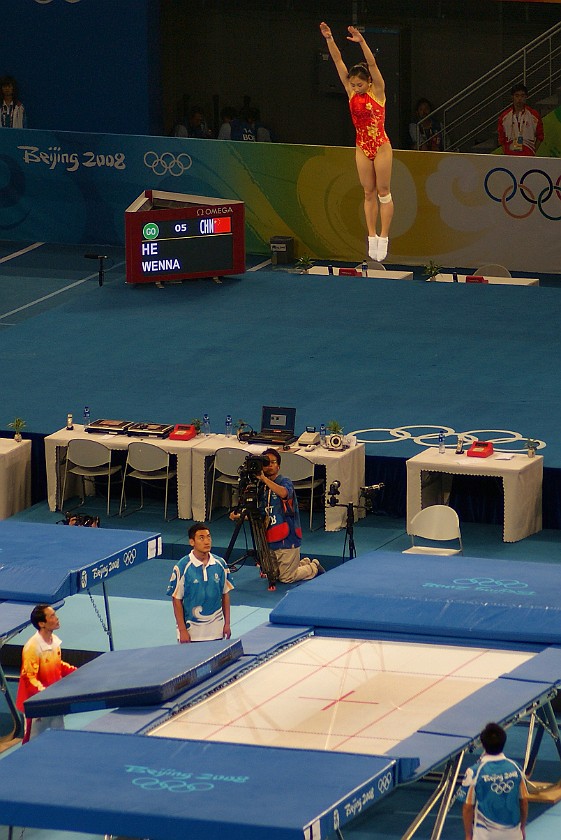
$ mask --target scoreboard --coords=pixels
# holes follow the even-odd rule
[[[184,194],[146,190],[125,210],[126,266],[126,280],[129,284],[178,280],[241,273],[245,272],[244,202]]]

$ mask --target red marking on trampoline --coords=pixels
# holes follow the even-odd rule
[[[214,731],[208,735],[209,740],[217,735],[217,734],[268,703],[272,700],[280,697],[287,692],[288,689],[293,688],[297,685],[308,680],[312,674],[317,674],[334,664],[337,660],[347,656],[352,651],[361,647],[362,643],[359,641],[352,646],[331,659],[331,660],[317,667],[311,674],[307,674],[261,702],[257,704],[240,715],[232,719],[227,723],[223,724]]]
[[[487,651],[480,651],[478,654],[466,662],[460,664],[448,673],[442,675],[436,679],[429,685],[412,695],[401,704],[405,706],[432,689],[437,685],[443,682],[448,678],[454,675],[454,673],[466,667],[485,655]],[[351,739],[360,735],[366,729],[376,723],[378,723],[394,713],[395,710],[390,710],[375,720],[370,722],[359,729],[352,735],[348,736],[341,741],[334,749],[340,748],[344,744]]]
[[[360,705],[379,705],[378,701],[372,701],[356,699],[349,700],[347,699],[356,692],[352,690],[340,697],[332,700],[325,706],[321,708],[321,711],[325,711],[342,702],[348,702]],[[328,698],[301,696],[302,700],[323,701]]]

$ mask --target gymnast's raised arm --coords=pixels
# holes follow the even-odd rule
[[[330,27],[323,21],[320,25],[320,30],[325,39],[330,55],[333,60],[340,79],[349,97],[351,96],[352,90],[349,83],[347,67],[342,59],[341,53],[334,40]]]
[[[366,41],[359,30],[352,26],[348,27],[349,36],[347,36],[348,40],[352,41],[359,44],[362,50],[365,59],[368,66],[368,70],[372,79],[372,88],[376,98],[381,102],[385,102],[385,83],[374,56]]]

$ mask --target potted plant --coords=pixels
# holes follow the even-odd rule
[[[202,426],[202,422],[200,418],[193,418],[190,420],[190,424],[194,426],[196,430],[197,435],[199,435],[201,431]]]
[[[338,421],[334,420],[330,420],[326,425],[326,430],[331,434],[343,434],[343,428]]]
[[[299,273],[303,274],[308,273],[310,268],[312,268],[314,264],[314,260],[310,256],[305,254],[298,258],[295,263],[295,266]]]
[[[528,453],[528,457],[532,458],[535,457],[536,449],[538,448],[539,442],[538,440],[532,438],[528,438],[526,444],[527,449]]]
[[[423,273],[426,277],[428,282],[433,281],[440,272],[443,266],[438,264],[431,260],[423,267]]]
[[[26,423],[24,419],[19,417],[15,417],[13,421],[8,424],[9,428],[13,429],[15,433],[14,436],[14,440],[18,442],[22,441],[22,435],[21,433],[26,426]]]

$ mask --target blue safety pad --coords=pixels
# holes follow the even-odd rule
[[[4,824],[105,834],[148,837],[154,840],[183,840],[187,837],[203,837],[208,840],[312,840],[330,835],[391,791],[398,780],[405,781],[411,773],[412,763],[383,757],[217,743],[86,732],[50,730],[0,761],[0,811]],[[50,766],[39,786],[28,784],[34,768]]]
[[[452,707],[435,718],[419,730],[426,733],[475,739],[490,720],[502,724],[506,723],[528,708],[539,698],[546,698],[551,691],[551,684],[530,682],[522,682],[500,678],[485,686],[457,703]]]
[[[11,638],[30,624],[30,614],[36,603],[16,603],[3,600],[0,604],[0,644]]]
[[[531,659],[523,663],[501,677],[505,679],[522,680],[529,682],[544,683],[548,683],[556,686],[561,685],[561,649],[557,648],[547,648]]]
[[[0,599],[35,603],[44,602],[48,603],[68,597],[102,582],[124,571],[161,554],[161,534],[147,532],[35,524],[5,520],[0,522]]]
[[[167,701],[189,688],[201,683],[211,676],[222,672],[226,666],[239,659],[243,653],[242,641],[218,640],[202,644],[176,645],[107,652],[25,701],[25,716],[32,718],[119,707],[153,706]]]
[[[151,731],[157,726],[167,721],[174,712],[173,701],[169,702],[160,706],[138,707],[115,709],[91,721],[84,727],[85,731],[104,733],[113,733],[134,735],[147,733]]]
[[[270,614],[270,621],[275,624],[306,625],[355,631],[393,633],[412,640],[422,633],[433,638],[447,637],[455,639],[497,640],[510,644],[521,643],[561,645],[561,600],[556,587],[552,585],[553,567],[549,564],[528,563],[461,557],[415,556],[376,551],[351,560],[301,587],[290,590]]]
[[[389,751],[392,757],[399,758],[413,756],[419,756],[420,762],[415,774],[415,778],[422,778],[430,771],[437,768],[467,748],[473,740],[472,737],[444,735],[418,731],[398,744]]]
[[[286,646],[294,643],[312,633],[312,627],[287,626],[273,625],[269,623],[265,623],[243,634],[243,647],[245,656],[260,656],[264,654],[271,655]]]

